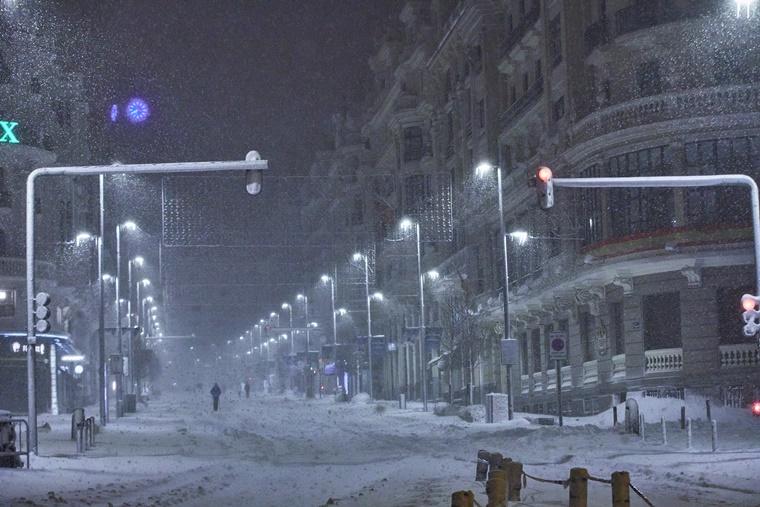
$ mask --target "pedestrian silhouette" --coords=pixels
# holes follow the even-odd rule
[[[221,393],[222,392],[220,387],[219,387],[218,383],[215,383],[210,392],[212,396],[213,400],[213,409],[214,411],[218,411],[219,407],[219,401]]]

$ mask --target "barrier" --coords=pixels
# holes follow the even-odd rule
[[[9,438],[6,444],[12,444],[12,450],[0,450],[0,463],[4,461],[2,458],[8,458],[12,468],[18,468],[17,461],[20,456],[26,456],[25,468],[30,469],[30,458],[31,454],[29,425],[26,419],[15,417],[5,416],[0,419],[0,424],[4,425],[10,430],[7,436],[13,438]],[[19,442],[19,449],[16,449],[16,442]],[[23,447],[20,442],[26,442]],[[0,438],[0,443],[5,439]],[[18,427],[18,431],[16,431],[15,427]]]
[[[523,465],[499,454],[481,450],[478,454],[476,462],[476,481],[483,481],[483,467],[487,462],[488,470],[486,485],[486,491],[489,500],[488,507],[507,507],[509,500],[521,501],[521,489],[526,487],[528,479],[542,483],[558,485],[568,489],[568,507],[588,507],[588,482],[595,482],[611,485],[612,507],[628,507],[630,503],[630,492],[633,491],[648,506],[653,507],[651,501],[637,488],[630,481],[630,474],[625,471],[612,472],[610,480],[590,475],[587,469],[578,467],[570,469],[568,479],[547,479],[532,475],[523,470]],[[452,495],[452,507],[467,506],[473,506],[474,498],[469,503],[456,503],[453,496],[470,492],[458,492]],[[460,495],[457,501],[462,502]]]
[[[77,408],[72,412],[71,421],[71,440],[76,440],[77,453],[83,453],[89,448],[94,447],[94,435],[96,427],[95,417],[86,418],[84,408]]]

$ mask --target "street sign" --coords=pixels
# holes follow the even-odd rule
[[[550,347],[549,354],[549,360],[567,360],[567,333],[559,331],[550,333],[549,338]]]
[[[514,365],[518,364],[519,360],[519,350],[518,341],[515,339],[501,339],[500,343],[501,347],[501,365]]]

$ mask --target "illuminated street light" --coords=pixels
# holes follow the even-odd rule
[[[382,302],[384,299],[384,295],[380,292],[376,292],[371,295],[371,299]]]
[[[529,239],[529,235],[527,231],[520,230],[509,233],[510,238],[514,240],[520,245],[524,245],[527,241]]]
[[[436,270],[430,270],[425,273],[426,277],[432,281],[438,280],[440,277],[440,273]]]
[[[81,232],[76,235],[75,239],[75,243],[78,245],[83,242],[87,241],[93,238],[93,237],[90,233],[86,232]]]

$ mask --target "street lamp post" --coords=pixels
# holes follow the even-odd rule
[[[306,327],[306,344],[307,364],[309,361],[310,339],[310,327],[309,323],[308,302],[308,296],[299,293],[296,297],[297,300],[304,302],[304,312]]]
[[[423,401],[423,409],[427,412],[427,379],[426,350],[425,312],[424,289],[424,277],[421,265],[421,248],[420,225],[418,221],[413,221],[407,218],[401,221],[401,228],[407,230],[414,227],[416,243],[417,267],[419,294],[420,317],[419,336],[419,345],[420,361]]]
[[[499,216],[500,234],[503,252],[503,277],[502,281],[503,317],[503,339],[508,341],[511,337],[509,306],[509,286],[508,255],[506,227],[503,206],[502,169],[498,166],[494,166],[487,163],[481,163],[476,169],[476,174],[482,177],[492,170],[495,170],[497,179],[498,212]],[[513,420],[513,404],[511,370],[512,364],[506,364],[507,371],[506,378],[508,401],[508,420]],[[498,368],[499,376],[499,389],[501,389],[500,368]]]
[[[368,255],[361,253],[355,253],[353,257],[354,261],[362,261],[364,268],[365,295],[367,310],[367,337],[368,349],[369,391],[370,399],[374,399],[373,386],[373,371],[372,348],[371,312],[371,299],[369,291],[369,266]]]
[[[117,303],[116,308],[116,325],[118,353],[121,359],[123,352],[123,338],[121,312],[120,284],[121,272],[121,234],[123,229],[132,230],[136,229],[134,222],[128,221],[122,224],[117,224],[116,229],[116,278],[115,282],[116,298]],[[123,405],[124,401],[123,396],[124,396],[123,379],[124,375],[122,371],[117,377],[116,417],[123,416],[124,409]],[[128,364],[131,371],[132,365]]]
[[[140,267],[143,265],[144,261],[143,257],[138,256],[128,261],[128,288],[127,307],[129,334],[128,346],[127,349],[129,369],[129,381],[128,392],[134,393],[134,358],[132,330],[135,324],[133,322],[133,310],[132,303],[133,297],[132,290],[133,284],[132,282],[133,266]],[[136,289],[137,301],[139,301],[139,285]]]

